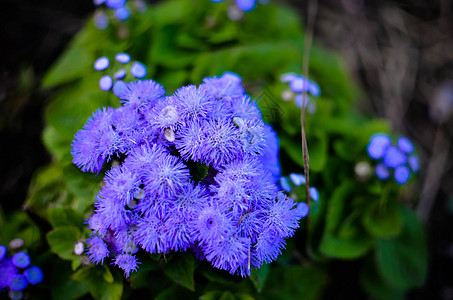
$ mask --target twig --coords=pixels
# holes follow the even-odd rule
[[[303,100],[301,112],[301,126],[302,152],[304,169],[305,181],[305,187],[307,203],[311,202],[310,201],[309,184],[309,157],[305,129],[306,102],[308,83],[309,59],[313,35],[315,17],[317,12],[317,0],[311,0],[309,1],[307,26],[305,38],[304,49],[303,68],[304,84],[305,84],[303,92]]]

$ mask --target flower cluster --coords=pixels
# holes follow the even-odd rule
[[[9,291],[9,295],[11,299],[22,299],[23,295],[23,291],[27,286],[29,284],[37,284],[41,282],[43,278],[43,274],[40,268],[36,266],[30,266],[30,258],[26,252],[19,252],[11,256],[7,256],[7,247],[3,245],[0,245],[0,292],[7,288]]]
[[[129,54],[123,52],[115,55],[115,61],[119,63],[122,66],[117,70],[116,70],[113,76],[107,75],[102,76],[99,82],[100,89],[104,91],[108,91],[112,89],[114,94],[119,97],[126,91],[126,84],[125,79],[128,75],[127,69],[129,69],[131,75],[136,78],[142,78],[146,76],[147,72],[146,66],[141,63],[137,61],[131,62],[131,58]],[[109,68],[110,64],[110,60],[104,56],[97,59],[94,64],[94,69],[98,71],[104,71]]]
[[[313,81],[307,79],[301,75],[297,75],[293,73],[285,73],[280,77],[280,81],[285,83],[289,83],[289,89],[285,90],[282,95],[282,99],[285,101],[289,101],[294,100],[297,107],[302,108],[303,102],[303,93],[306,92],[311,94],[312,96],[317,97],[322,93],[317,83]],[[316,111],[316,103],[309,99],[308,95],[306,95],[305,104],[309,113],[312,114]]]
[[[113,10],[113,15],[116,20],[121,21],[126,21],[130,18],[131,14],[131,9],[126,5],[128,0],[93,0],[93,4],[96,6],[101,6],[103,3],[108,8]],[[103,9],[98,9],[94,16],[94,23],[97,28],[101,30],[105,30],[109,25],[109,19],[107,15]],[[143,0],[134,0],[135,6],[138,11],[143,11],[146,7],[146,2]]]
[[[267,4],[268,2],[268,0],[234,0],[237,7],[240,11],[245,12],[249,12],[255,9],[255,8],[258,3],[258,2],[262,4]],[[226,0],[211,0],[212,2],[217,3],[225,1]]]
[[[170,96],[164,96],[165,88],[151,80],[131,82],[120,98],[123,105],[116,109],[104,108],[97,110],[75,137],[72,146],[73,162],[84,171],[98,172],[115,158],[117,166],[107,170],[103,186],[96,197],[95,210],[86,222],[94,234],[87,240],[89,259],[98,264],[110,257],[115,265],[123,269],[126,276],[137,269],[139,262],[134,254],[141,249],[150,253],[164,253],[192,249],[200,259],[206,259],[215,267],[242,276],[249,276],[251,267],[259,268],[261,264],[275,260],[285,245],[285,238],[292,236],[306,208],[279,192],[276,184],[280,175],[278,160],[278,140],[271,127],[263,123],[259,107],[245,94],[238,74],[226,72],[220,77],[205,78],[200,86],[191,85],[182,87]]]
[[[415,149],[414,144],[406,137],[402,136],[397,139],[396,145],[393,145],[390,136],[384,133],[375,133],[370,139],[367,149],[368,155],[374,160],[380,161],[375,168],[375,173],[378,178],[382,180],[385,180],[391,177],[391,171],[393,171],[393,176],[397,184],[403,185],[407,183],[411,176],[411,172],[418,172],[420,168],[418,156],[414,153]]]

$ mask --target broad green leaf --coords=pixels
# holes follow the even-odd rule
[[[81,77],[93,66],[95,59],[95,54],[88,49],[84,44],[88,36],[88,30],[81,30],[76,36],[66,49],[67,49],[61,56],[50,70],[45,75],[42,82],[42,88],[49,88],[72,81]]]
[[[366,233],[362,232],[360,222],[358,222],[360,214],[360,210],[348,211],[348,204],[352,201],[354,193],[357,188],[354,182],[350,181],[345,181],[335,191],[328,204],[326,219],[326,225],[320,246],[320,251],[326,255],[331,257],[335,257],[345,259],[354,259],[366,253],[372,245],[373,241]]]
[[[50,222],[53,227],[68,226],[73,226],[81,228],[84,226],[85,219],[83,215],[76,211],[69,208],[57,207],[50,207],[48,213],[48,217]]]
[[[72,196],[68,192],[62,177],[62,170],[59,163],[56,162],[40,169],[34,174],[29,187],[28,196],[24,207],[31,210],[46,220],[49,206],[59,204],[67,204],[72,200]]]
[[[268,276],[269,270],[270,269],[269,264],[264,264],[258,269],[252,269],[250,279],[253,283],[258,292],[261,292],[265,285]]]
[[[42,140],[48,151],[60,161],[66,156],[69,156],[70,154],[71,143],[73,139],[72,137],[65,137],[58,132],[54,127],[47,125],[42,134]]]
[[[312,300],[320,298],[327,280],[327,276],[325,272],[320,269],[313,266],[276,266],[270,270],[266,284],[261,294],[263,299],[282,300],[293,300],[301,299]]]
[[[374,298],[380,300],[401,300],[405,299],[405,291],[400,289],[396,289],[390,285],[385,282],[380,276],[378,271],[372,259],[367,259],[365,264],[360,273],[360,278],[359,276],[360,283],[364,290]]]
[[[122,294],[123,290],[123,284],[121,275],[118,270],[112,275],[108,269],[107,273],[107,267],[102,267],[90,266],[81,269],[72,275],[71,278],[77,281],[83,282],[87,284],[90,293],[95,299],[108,300],[117,300],[121,299]]]
[[[402,219],[396,203],[389,198],[387,205],[383,206],[380,206],[378,201],[370,205],[365,212],[362,217],[362,224],[369,234],[378,238],[386,238],[394,236],[400,233],[402,228]]]
[[[196,294],[178,285],[174,284],[173,285],[165,289],[161,290],[161,291],[154,300],[171,300],[175,299],[194,300],[200,299],[196,296]]]
[[[87,172],[83,172],[78,169],[74,164],[70,163],[63,166],[63,177],[68,189],[75,197],[72,207],[81,213],[85,213],[88,207],[90,207],[94,202],[94,198],[100,188],[103,177]]]
[[[425,281],[427,273],[427,247],[423,229],[414,212],[404,207],[400,207],[400,212],[403,218],[403,229],[400,235],[393,238],[385,239],[379,239],[376,244],[375,255],[377,267],[382,277],[388,285],[398,289],[408,289],[422,286]]]
[[[194,262],[193,256],[188,253],[177,254],[179,255],[174,255],[172,258],[164,268],[164,273],[171,279],[178,284],[183,286],[192,291],[194,291],[194,280],[193,275],[195,267]]]
[[[53,252],[63,259],[70,260],[74,258],[73,250],[75,243],[83,236],[78,228],[79,227],[71,226],[62,226],[58,227],[47,233],[46,237],[50,247]]]
[[[50,285],[52,288],[50,289],[53,300],[69,300],[78,299],[84,295],[88,293],[88,284],[85,282],[79,282],[71,279],[70,276],[72,272],[71,268],[67,262],[59,260],[53,266],[51,274]]]

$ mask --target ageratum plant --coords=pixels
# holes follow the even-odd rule
[[[206,259],[215,267],[242,276],[250,275],[251,267],[257,268],[276,259],[285,245],[285,238],[293,235],[299,220],[307,214],[308,206],[304,203],[297,203],[280,192],[276,184],[280,173],[278,161],[278,140],[271,127],[263,122],[259,108],[245,93],[238,75],[226,72],[220,77],[205,78],[200,86],[191,85],[180,88],[172,96],[164,96],[165,88],[151,80],[131,82],[120,97],[122,106],[118,108],[103,108],[96,111],[81,130],[76,134],[72,144],[73,162],[84,171],[101,172],[109,162],[113,166],[106,171],[104,184],[96,197],[95,210],[87,221],[93,235],[87,240],[89,259],[96,264],[110,257],[115,265],[124,270],[127,278],[140,264],[134,254],[141,249],[150,253],[165,253],[192,249],[200,259]]]

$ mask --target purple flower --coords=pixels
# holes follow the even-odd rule
[[[40,283],[43,279],[43,275],[42,270],[38,267],[36,266],[32,266],[30,267],[24,271],[24,275],[29,283],[32,284],[36,284]]]
[[[370,142],[367,147],[367,150],[370,157],[375,160],[380,159],[384,156],[387,150],[391,143],[391,139],[390,138],[387,134],[381,133],[376,133],[378,134],[374,134],[370,139]]]
[[[385,165],[389,168],[395,168],[406,163],[407,159],[404,153],[400,151],[397,147],[393,146],[389,147],[384,156],[383,161]]]
[[[394,174],[395,181],[400,185],[404,185],[405,184],[409,181],[410,177],[410,169],[406,166],[400,166],[395,169]]]
[[[86,240],[88,247],[87,253],[89,256],[90,261],[97,264],[101,263],[102,265],[104,258],[108,257],[110,252],[109,251],[107,245],[100,236],[94,236],[91,238]]]
[[[16,267],[21,268],[25,268],[29,266],[30,262],[30,258],[28,254],[24,252],[17,252],[12,258],[12,262]]]
[[[161,85],[157,83],[152,80],[141,80],[129,83],[121,96],[122,101],[121,101],[124,105],[128,105],[134,108],[139,108],[146,104],[153,106],[157,101],[161,97],[165,94],[165,89]]]
[[[390,177],[390,173],[388,169],[385,164],[381,163],[377,165],[376,165],[375,169],[375,173],[378,178],[382,180],[388,179]]]
[[[139,263],[134,255],[126,254],[121,254],[116,257],[113,263],[122,269],[123,269],[125,274],[126,278],[128,278],[131,272],[137,270],[138,266]]]

